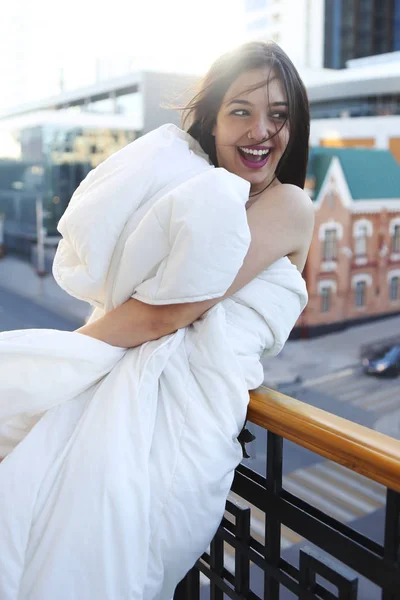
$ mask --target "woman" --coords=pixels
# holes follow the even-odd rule
[[[116,346],[131,347],[172,332],[193,322],[209,308],[240,289],[279,257],[286,256],[302,271],[309,251],[314,223],[314,210],[309,196],[303,191],[308,159],[309,131],[309,108],[306,90],[293,64],[281,48],[275,43],[251,42],[221,57],[210,69],[197,96],[187,105],[184,123],[192,122],[187,132],[197,140],[214,165],[224,168],[248,181],[251,186],[247,215],[251,234],[251,245],[243,265],[232,285],[224,296],[213,301],[167,306],[147,306],[133,299],[94,323],[80,328],[79,332]],[[254,160],[260,154],[266,158]]]
[[[206,549],[220,521],[235,469],[241,458],[241,448],[237,438],[245,420],[249,391],[262,383],[261,352],[279,353],[307,300],[301,275],[311,238],[314,210],[303,190],[309,126],[306,93],[291,62],[277,46],[255,42],[219,60],[211,70],[200,93],[187,109],[191,124],[188,134],[168,124],[136,141],[100,165],[81,183],[59,225],[63,238],[55,258],[54,275],[63,288],[97,307],[90,323],[73,333],[42,330],[0,334],[0,452],[7,456],[0,466],[0,597],[4,600],[104,600],[170,600],[178,582]]]

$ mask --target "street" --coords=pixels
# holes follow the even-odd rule
[[[32,328],[45,328],[67,330],[71,331],[79,327],[82,324],[77,320],[69,319],[58,315],[34,302],[10,291],[0,287],[0,332],[19,329]]]

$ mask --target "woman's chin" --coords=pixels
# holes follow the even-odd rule
[[[258,192],[267,187],[270,181],[270,177],[263,173],[247,173],[241,174],[241,177],[251,184],[251,191],[254,192],[257,188]]]

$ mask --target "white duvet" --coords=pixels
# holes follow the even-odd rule
[[[15,331],[0,334],[0,456],[6,457],[0,465],[0,600],[170,600],[177,584],[208,546],[219,524],[236,467],[243,455],[237,438],[246,418],[248,391],[263,383],[263,370],[259,360],[264,349],[272,356],[280,351],[307,301],[304,279],[288,259],[283,257],[238,293],[214,307],[190,327],[127,351],[76,333],[48,330]],[[77,189],[59,226],[62,237],[54,264],[54,276],[63,289],[95,306],[93,320],[133,296],[149,304],[188,302],[222,296],[235,278],[248,249],[250,238],[245,209],[250,184],[227,171],[211,166],[195,140],[174,126],[166,125],[134,142],[94,169]]]

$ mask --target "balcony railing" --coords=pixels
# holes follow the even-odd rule
[[[400,442],[389,437],[343,419],[272,390],[262,388],[256,392],[252,392],[248,415],[249,420],[267,430],[267,461],[265,478],[242,464],[237,469],[232,487],[234,500],[228,499],[224,518],[209,548],[179,585],[173,600],[222,600],[226,598],[260,600],[298,599],[303,600],[400,600]],[[288,440],[336,463],[364,476],[386,488],[384,515],[382,522],[381,542],[375,540],[315,507],[287,490],[283,481],[283,439]],[[282,528],[295,533],[297,553],[296,560],[290,560],[282,547]],[[252,529],[252,512],[262,513],[265,519],[265,528],[261,537]],[[234,556],[229,565],[224,564],[228,555]]]

